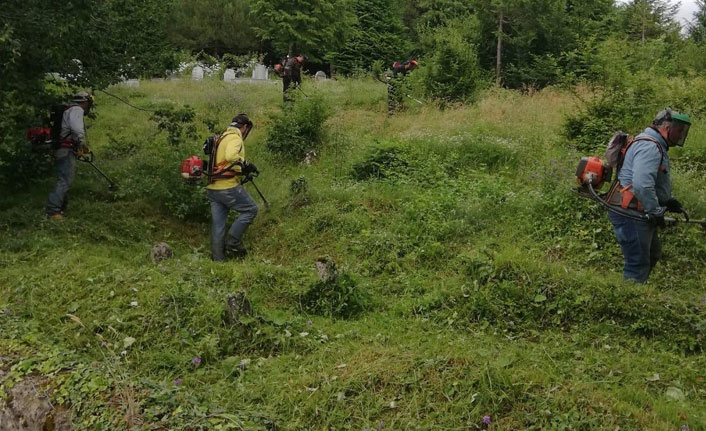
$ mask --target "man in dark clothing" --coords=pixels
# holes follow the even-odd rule
[[[292,91],[301,85],[301,67],[306,58],[301,54],[295,57],[289,57],[285,60],[282,74],[283,82],[283,97],[284,103],[291,100],[287,93],[291,87]]]
[[[392,67],[393,73],[392,77],[387,76],[388,100],[388,115],[393,115],[403,104],[403,99],[406,93],[404,77],[418,66],[418,62],[415,60],[409,60],[405,62],[395,62]]]

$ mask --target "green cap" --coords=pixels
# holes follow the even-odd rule
[[[678,121],[686,124],[691,125],[691,121],[689,115],[681,113],[670,108],[666,108],[657,114],[653,121],[653,125],[658,126],[665,122]]]
[[[688,114],[675,112],[676,111],[672,111],[671,117],[673,121],[678,121],[691,125],[691,122],[690,117]]]

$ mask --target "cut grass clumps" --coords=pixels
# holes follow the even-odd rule
[[[309,287],[302,297],[301,301],[305,310],[313,313],[331,317],[350,318],[362,313],[367,307],[369,300],[368,295],[359,287],[357,282],[349,274],[340,274],[334,262],[328,258],[322,258],[316,263],[320,279]]]

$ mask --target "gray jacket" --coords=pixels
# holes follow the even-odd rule
[[[623,165],[619,173],[618,178],[622,187],[632,185],[632,191],[641,203],[646,213],[651,214],[657,213],[661,207],[672,197],[670,171],[670,164],[667,144],[657,131],[651,128],[647,128],[635,138],[636,142],[632,144],[626,153]],[[662,154],[653,141],[639,141],[640,137],[649,136],[657,141],[662,149]],[[660,170],[660,160],[664,169]]]
[[[64,111],[62,119],[61,132],[60,137],[70,137],[72,140],[81,144],[86,144],[84,117],[84,111],[78,104],[73,103]],[[72,149],[61,147],[56,152],[56,156],[57,158],[66,156]]]

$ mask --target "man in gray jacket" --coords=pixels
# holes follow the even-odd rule
[[[46,203],[46,214],[50,219],[59,220],[63,218],[62,213],[66,210],[68,201],[67,194],[75,175],[76,157],[90,152],[87,145],[85,133],[84,118],[88,113],[92,103],[92,97],[86,92],[75,93],[71,104],[63,113],[61,127],[60,140],[55,155],[57,162],[58,180]]]
[[[611,202],[624,208],[638,211],[646,215],[647,221],[640,221],[612,212],[608,214],[624,256],[624,279],[645,284],[652,269],[661,256],[661,246],[658,236],[658,227],[665,227],[664,217],[665,211],[676,212],[684,212],[680,203],[672,196],[669,158],[668,151],[670,147],[683,146],[691,123],[689,116],[666,108],[657,114],[652,125],[636,136],[626,153],[618,175],[620,185],[619,190],[612,197]]]

